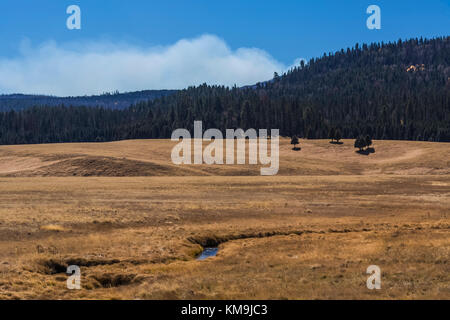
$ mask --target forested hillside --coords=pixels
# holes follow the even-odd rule
[[[244,88],[231,88],[204,85],[179,91],[174,94],[149,101],[138,103],[124,110],[109,110],[102,108],[39,107],[16,112],[0,113],[0,144],[83,141],[105,141],[135,138],[169,138],[173,129],[180,128],[192,129],[194,120],[202,120],[205,128],[279,128],[281,135],[311,138],[327,138],[331,128],[339,128],[343,138],[354,138],[361,134],[369,135],[374,139],[389,139],[439,141],[450,141],[450,37],[429,40],[415,39],[407,41],[356,46],[303,63],[281,76],[275,75],[274,80]]]
[[[62,105],[71,106],[91,106],[115,109],[124,109],[129,107],[131,105],[143,101],[153,100],[160,97],[172,94],[176,90],[147,90],[134,92],[122,93],[115,92],[113,93],[106,93],[99,95],[75,97],[60,97],[40,95],[28,95],[20,94],[0,95],[0,111],[8,111],[12,110],[19,111],[35,106],[58,106]]]

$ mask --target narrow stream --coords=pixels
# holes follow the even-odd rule
[[[198,256],[197,260],[202,260],[207,259],[207,258],[216,256],[218,251],[218,247],[207,247],[205,248],[204,248],[203,252]]]

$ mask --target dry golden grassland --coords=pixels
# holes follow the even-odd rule
[[[359,299],[450,299],[450,144],[441,143],[374,141],[375,153],[366,156],[355,153],[352,140],[344,140],[344,145],[335,145],[323,140],[301,140],[301,151],[293,151],[288,139],[282,139],[280,147],[280,170],[277,176],[260,177],[260,166],[238,165],[209,166],[203,165],[177,166],[171,163],[170,156],[174,142],[163,140],[122,141],[110,143],[0,146],[0,298],[6,299]],[[80,265],[82,290],[67,290],[65,270],[68,265]],[[382,273],[382,290],[369,290],[366,286],[368,265],[379,265]],[[220,248],[217,256],[201,261],[195,259],[204,246],[216,246]]]

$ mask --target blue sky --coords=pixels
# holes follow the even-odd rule
[[[0,93],[14,92],[68,94],[94,93],[104,90],[127,90],[164,86],[180,87],[191,84],[198,84],[204,70],[206,82],[231,85],[234,77],[239,85],[256,80],[262,81],[267,75],[288,67],[300,58],[310,58],[351,46],[358,42],[366,43],[420,37],[431,37],[449,35],[450,27],[450,0],[406,1],[359,1],[355,0],[337,1],[319,1],[284,0],[277,1],[229,0],[225,1],[199,0],[188,1],[110,0],[106,1],[92,0],[3,0],[0,4],[0,73],[18,69],[19,74],[10,76],[10,80],[0,78]],[[188,78],[181,80],[183,75],[194,71],[189,69],[183,70],[182,76],[172,69],[154,69],[149,67],[147,71],[155,74],[154,78],[141,75],[142,83],[124,79],[133,73],[110,72],[103,77],[121,77],[104,85],[94,85],[105,78],[99,77],[89,84],[89,91],[84,86],[71,84],[73,88],[57,88],[57,84],[39,76],[43,73],[55,76],[68,71],[47,67],[53,62],[57,64],[72,63],[83,69],[90,65],[81,63],[104,51],[115,52],[114,57],[107,54],[105,67],[122,64],[130,70],[138,69],[130,60],[151,64],[164,59],[167,66],[173,61],[181,65],[192,64],[199,70],[198,77],[190,83]],[[79,5],[82,13],[82,30],[68,30],[66,26],[66,8],[73,4]],[[366,7],[375,3],[381,8],[382,30],[368,30],[366,26]],[[216,61],[225,61],[222,69],[210,70]],[[79,84],[87,76],[79,71],[75,80]],[[257,65],[245,67],[254,60],[258,62],[264,72],[259,72]],[[194,59],[195,54],[210,64],[203,65]],[[168,78],[160,78],[164,72],[173,74],[173,82]],[[234,71],[225,77],[219,76],[229,69]],[[29,84],[39,80],[43,83],[41,87]],[[193,56],[184,61],[184,51]],[[210,54],[206,51],[215,51],[218,46],[222,49]],[[185,38],[189,43],[178,43]],[[166,59],[171,53],[174,60]],[[202,38],[206,34],[211,37]]]

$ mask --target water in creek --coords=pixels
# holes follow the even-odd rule
[[[218,247],[208,247],[204,248],[203,252],[198,256],[197,260],[203,260],[207,258],[216,256],[218,251]]]

